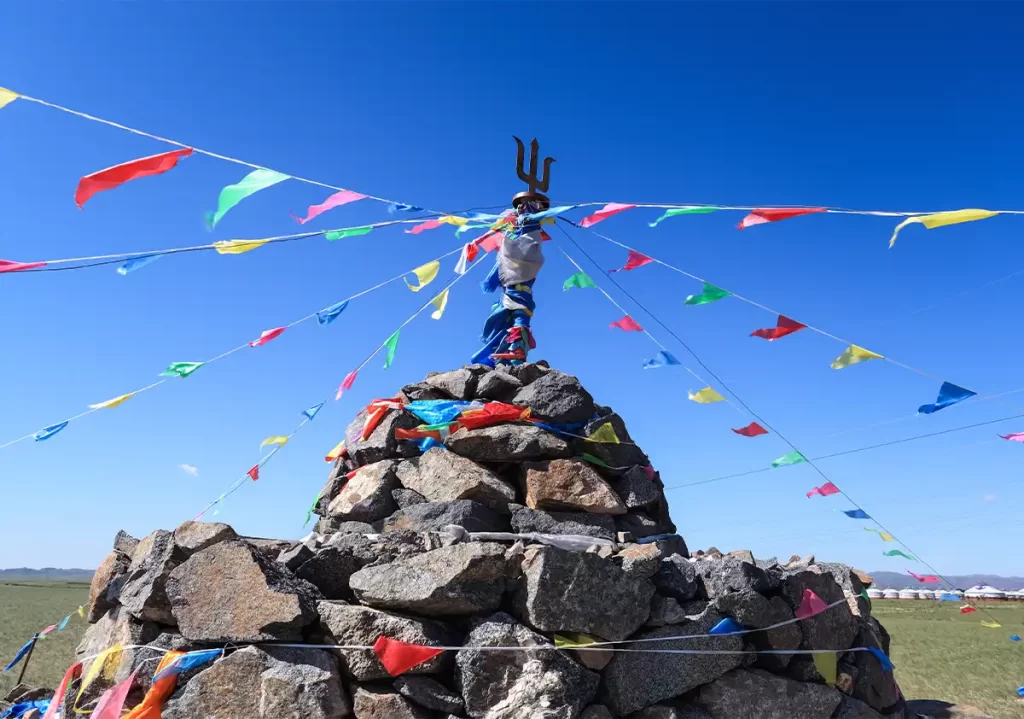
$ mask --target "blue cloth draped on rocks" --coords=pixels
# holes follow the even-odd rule
[[[520,216],[514,231],[506,234],[498,251],[495,265],[481,284],[484,293],[492,293],[501,287],[503,293],[500,301],[493,305],[491,315],[486,319],[481,339],[485,344],[473,357],[473,362],[493,367],[495,363],[492,354],[508,352],[519,346],[525,353],[529,348],[529,336],[531,320],[536,306],[533,296],[533,285],[544,260],[541,248],[541,226],[537,220],[526,221]],[[521,328],[521,332],[509,336],[510,329]]]

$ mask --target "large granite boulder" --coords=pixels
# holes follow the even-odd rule
[[[473,398],[477,385],[476,375],[468,369],[462,368],[457,370],[429,375],[425,380],[426,384],[440,390],[455,400],[469,400]]]
[[[381,687],[358,685],[353,692],[353,704],[355,719],[430,719],[432,714],[400,694]]]
[[[118,598],[122,607],[139,620],[174,625],[176,621],[166,594],[166,584],[171,571],[186,558],[184,553],[175,543],[172,533],[164,530],[156,530],[138,543]]]
[[[512,530],[518,533],[532,533],[589,536],[613,541],[615,537],[615,522],[610,516],[583,512],[565,512],[536,510],[524,507],[513,514],[511,520]]]
[[[851,647],[859,631],[858,619],[852,613],[848,603],[843,603],[799,622],[804,638],[801,649],[843,649]],[[804,590],[810,589],[828,605],[844,599],[844,592],[831,573],[815,565],[789,574],[783,580],[781,587],[781,595],[793,611],[797,610],[802,603]]]
[[[397,506],[392,496],[392,490],[399,486],[395,471],[396,462],[388,460],[384,460],[360,468],[344,486],[328,506],[328,516],[344,521],[356,521],[370,523],[383,519],[396,510]]]
[[[595,409],[592,396],[582,387],[577,378],[555,370],[550,370],[518,391],[512,400],[514,404],[529,407],[534,417],[556,424],[570,424],[584,422],[590,419]]]
[[[131,561],[129,557],[115,550],[104,559],[96,570],[91,580],[87,604],[86,620],[92,623],[97,622],[101,617],[118,604],[120,588],[126,580]]]
[[[220,542],[238,538],[238,536],[230,526],[222,523],[202,522],[189,520],[178,526],[173,533],[175,543],[182,552],[185,558],[189,557],[199,551]]]
[[[625,505],[607,482],[584,461],[569,459],[556,459],[545,463],[529,464],[525,467],[526,505],[529,509],[579,511],[609,515],[621,515],[627,512]]]
[[[382,531],[386,533],[401,530],[412,530],[420,532],[439,531],[450,524],[460,526],[471,532],[500,532],[509,530],[509,518],[471,500],[456,500],[448,502],[430,502],[408,506],[394,513],[384,521]]]
[[[793,620],[793,612],[782,597],[775,596],[770,599],[753,591],[745,591],[726,594],[714,600],[718,610],[737,621],[749,629],[769,627]],[[791,623],[761,632],[755,632],[745,636],[760,651],[776,652],[799,649],[802,639],[802,633],[798,623]],[[793,654],[758,654],[756,665],[773,671],[782,672],[787,666]]]
[[[498,511],[507,512],[508,504],[516,500],[516,491],[490,471],[470,460],[442,448],[432,448],[421,456],[403,461],[398,466],[396,472],[398,480],[404,487],[415,491],[429,502],[449,502],[457,500],[471,500]]]
[[[502,424],[478,429],[460,429],[445,439],[445,446],[456,454],[478,462],[500,463],[534,461],[570,457],[572,452],[570,445],[556,435],[538,427],[522,424]]]
[[[711,714],[712,719],[732,719],[740,716],[751,719],[830,719],[840,703],[842,695],[835,689],[818,684],[798,682],[757,669],[737,669],[704,686],[699,691],[699,701]]]
[[[395,436],[396,428],[411,429],[419,426],[420,421],[412,415],[394,408],[388,412],[380,423],[365,440],[361,438],[367,415],[365,410],[360,411],[351,424],[346,429],[345,434],[349,460],[360,466],[373,464],[389,459],[414,456],[420,452],[414,443],[398,441]]]

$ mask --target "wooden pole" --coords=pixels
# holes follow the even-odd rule
[[[33,637],[32,643],[24,660],[17,682],[17,684],[21,684],[25,674],[35,646],[39,639],[39,635],[38,634]]]

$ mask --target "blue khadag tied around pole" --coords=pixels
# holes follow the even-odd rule
[[[644,362],[643,367],[645,369],[660,367],[665,366],[678,365],[682,364],[672,355],[666,351],[659,351],[655,357]]]
[[[708,635],[724,635],[733,634],[744,631],[745,627],[729,617],[723,619],[708,631]]]
[[[871,519],[869,515],[861,509],[856,509],[852,510],[846,510],[842,513],[851,518],[858,519]]]
[[[68,420],[60,423],[46,427],[40,430],[33,435],[33,439],[38,442],[48,439],[62,430],[68,425]]]
[[[930,414],[967,399],[976,395],[976,393],[948,382],[943,382],[940,388],[936,402],[932,404],[921,405],[918,409],[918,413]]]
[[[319,325],[327,325],[334,321],[346,308],[348,304],[347,300],[335,304],[316,313],[317,321]]]

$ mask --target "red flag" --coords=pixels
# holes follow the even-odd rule
[[[960,613],[963,614],[975,613],[977,611],[974,607],[969,605],[965,605],[960,608]]]
[[[192,154],[192,148],[184,148],[131,161],[96,172],[81,178],[76,189],[75,202],[81,210],[86,202],[98,192],[112,189],[132,180],[164,173],[175,167],[180,158]]]
[[[478,255],[479,251],[479,246],[474,243],[468,243],[465,247],[465,255],[467,263],[471,263],[475,260]]]
[[[655,476],[655,471],[652,465],[647,465],[641,468],[649,480],[653,481]]]
[[[632,270],[643,266],[652,263],[653,259],[634,250],[630,249],[628,252],[627,261],[623,267],[616,269],[610,270],[610,272],[615,272]]]
[[[486,233],[473,241],[473,244],[488,253],[497,250],[501,245],[504,235],[500,230],[493,230]]]
[[[805,328],[806,325],[779,314],[776,327],[755,330],[750,336],[760,337],[771,341],[788,335]]]
[[[47,262],[33,262],[25,263],[14,261],[4,260],[0,260],[0,273],[15,272],[46,266]]]
[[[634,319],[627,315],[620,320],[610,323],[609,328],[618,328],[625,332],[634,331],[642,331],[643,329]]]
[[[782,209],[764,208],[758,208],[751,211],[737,226],[738,229],[745,229],[756,225],[779,221],[802,215],[826,212],[826,208],[817,208]]]
[[[351,389],[357,376],[358,370],[354,370],[347,375],[339,386],[335,398],[336,401],[342,397],[344,391]]]
[[[406,234],[420,234],[421,232],[439,227],[443,224],[439,219],[432,219],[414,226],[410,229],[405,231]]]
[[[442,653],[445,650],[390,639],[381,635],[376,641],[373,647],[374,652],[386,670],[392,677],[396,677]]]
[[[939,583],[939,579],[933,575],[920,575],[913,572],[909,570],[906,570],[908,574],[915,578],[917,581],[925,583]]]
[[[811,617],[820,613],[828,608],[826,602],[810,589],[803,589],[801,604],[794,613],[795,617],[799,619],[805,619]]]
[[[614,215],[637,206],[632,204],[609,203],[595,213],[584,218],[579,223],[581,227],[588,228]]]
[[[282,334],[286,329],[286,327],[279,327],[270,330],[266,330],[262,332],[260,337],[256,340],[249,342],[250,347],[255,347],[263,345],[276,338]]]
[[[458,426],[470,429],[477,429],[504,422],[514,421],[527,418],[529,414],[529,408],[498,402],[488,402],[480,410],[469,410],[462,412],[458,420]]]
[[[259,464],[255,465],[247,471],[247,475],[254,481],[257,481],[259,478]]]
[[[831,482],[827,482],[819,487],[814,487],[811,491],[807,492],[808,499],[814,495],[818,495],[823,497],[839,493],[840,489]]]
[[[754,437],[766,434],[768,434],[768,431],[756,422],[751,422],[750,424],[742,428],[736,429],[732,429],[733,432],[746,437]]]

